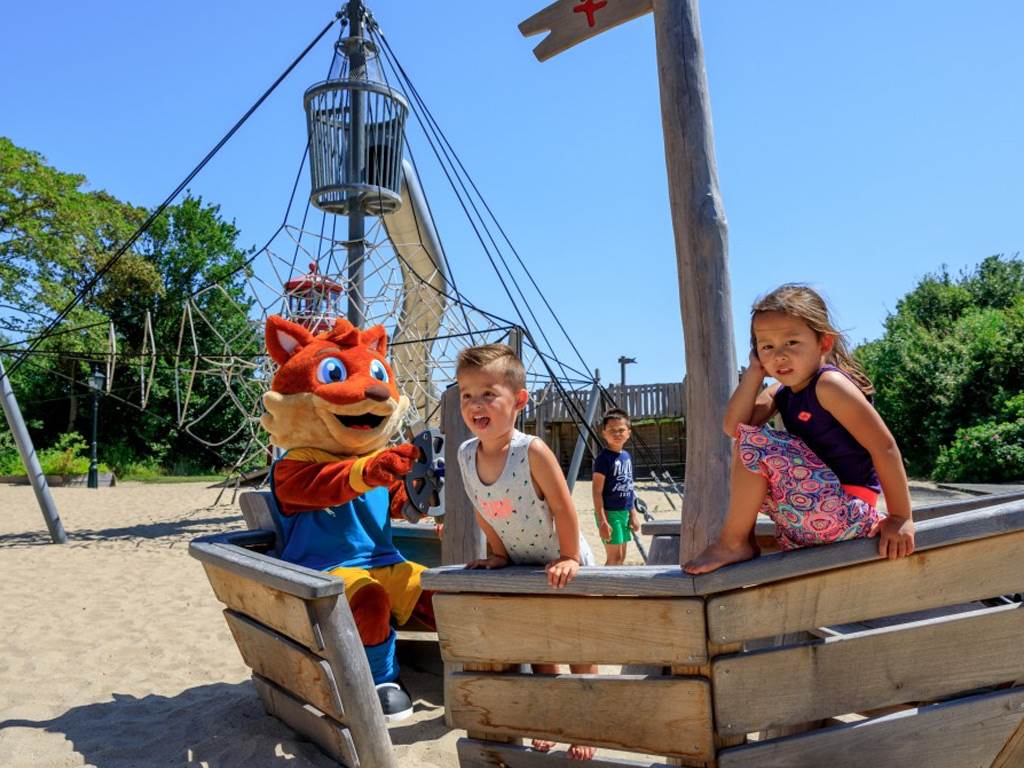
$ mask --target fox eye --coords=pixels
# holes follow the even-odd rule
[[[344,381],[347,377],[347,371],[342,361],[337,358],[329,357],[322,360],[317,367],[317,380],[324,384],[338,383]]]
[[[386,384],[389,380],[388,373],[385,366],[381,361],[374,359],[370,365],[370,374],[376,379]]]

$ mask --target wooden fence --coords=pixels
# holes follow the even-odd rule
[[[683,382],[626,385],[625,390],[619,385],[608,387],[608,393],[617,407],[624,408],[634,420],[676,417],[685,417],[685,391]],[[576,414],[584,414],[591,389],[570,391],[567,398],[575,405],[572,410],[556,390],[548,387],[534,394],[525,411],[525,420],[535,422],[539,414],[542,423],[571,422],[578,420]],[[604,407],[611,407],[611,402],[606,402]],[[598,417],[604,408],[598,410]]]
[[[631,759],[602,758],[589,764],[595,768],[652,766],[650,755],[667,756],[680,765],[731,768],[852,768],[918,765],[933,768],[1024,766],[1024,604],[1000,597],[1024,591],[1024,500],[927,520],[918,526],[916,554],[898,561],[878,560],[876,540],[861,540],[767,556],[694,578],[675,566],[584,568],[569,586],[552,594],[541,568],[511,568],[490,572],[435,568],[424,575],[423,586],[440,591],[434,600],[442,655],[449,666],[445,698],[451,724],[469,733],[457,744],[462,768],[539,768],[565,765],[563,752],[544,755],[524,749],[518,740],[526,736],[637,752]],[[520,665],[532,662],[645,665],[643,675],[522,675]]]

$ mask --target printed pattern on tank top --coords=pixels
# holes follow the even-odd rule
[[[536,437],[515,431],[509,446],[505,466],[494,484],[486,485],[479,479],[476,458],[479,439],[472,438],[461,445],[458,452],[458,459],[467,493],[477,510],[500,538],[514,564],[544,565],[560,557],[560,548],[553,516],[546,501],[540,498],[534,488],[530,472],[528,453],[530,444]],[[581,564],[592,565],[594,561],[590,548],[581,536],[579,546]]]

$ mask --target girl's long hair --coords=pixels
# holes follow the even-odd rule
[[[768,312],[781,312],[798,318],[806,323],[820,338],[826,334],[834,336],[834,344],[826,359],[827,363],[834,365],[848,375],[867,397],[876,393],[873,384],[860,365],[849,352],[847,340],[842,332],[835,327],[824,299],[813,289],[803,284],[790,283],[780,286],[757,300],[751,309],[751,348],[756,350],[756,339],[754,335],[753,320],[758,314]]]

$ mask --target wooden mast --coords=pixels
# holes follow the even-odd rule
[[[523,35],[551,32],[533,51],[541,62],[599,33],[653,10],[667,173],[677,260],[680,302],[686,357],[686,479],[681,528],[680,564],[699,552],[716,537],[728,505],[731,446],[722,429],[725,405],[737,380],[727,253],[727,225],[718,185],[707,80],[705,71],[697,0],[557,0],[519,25]]]

